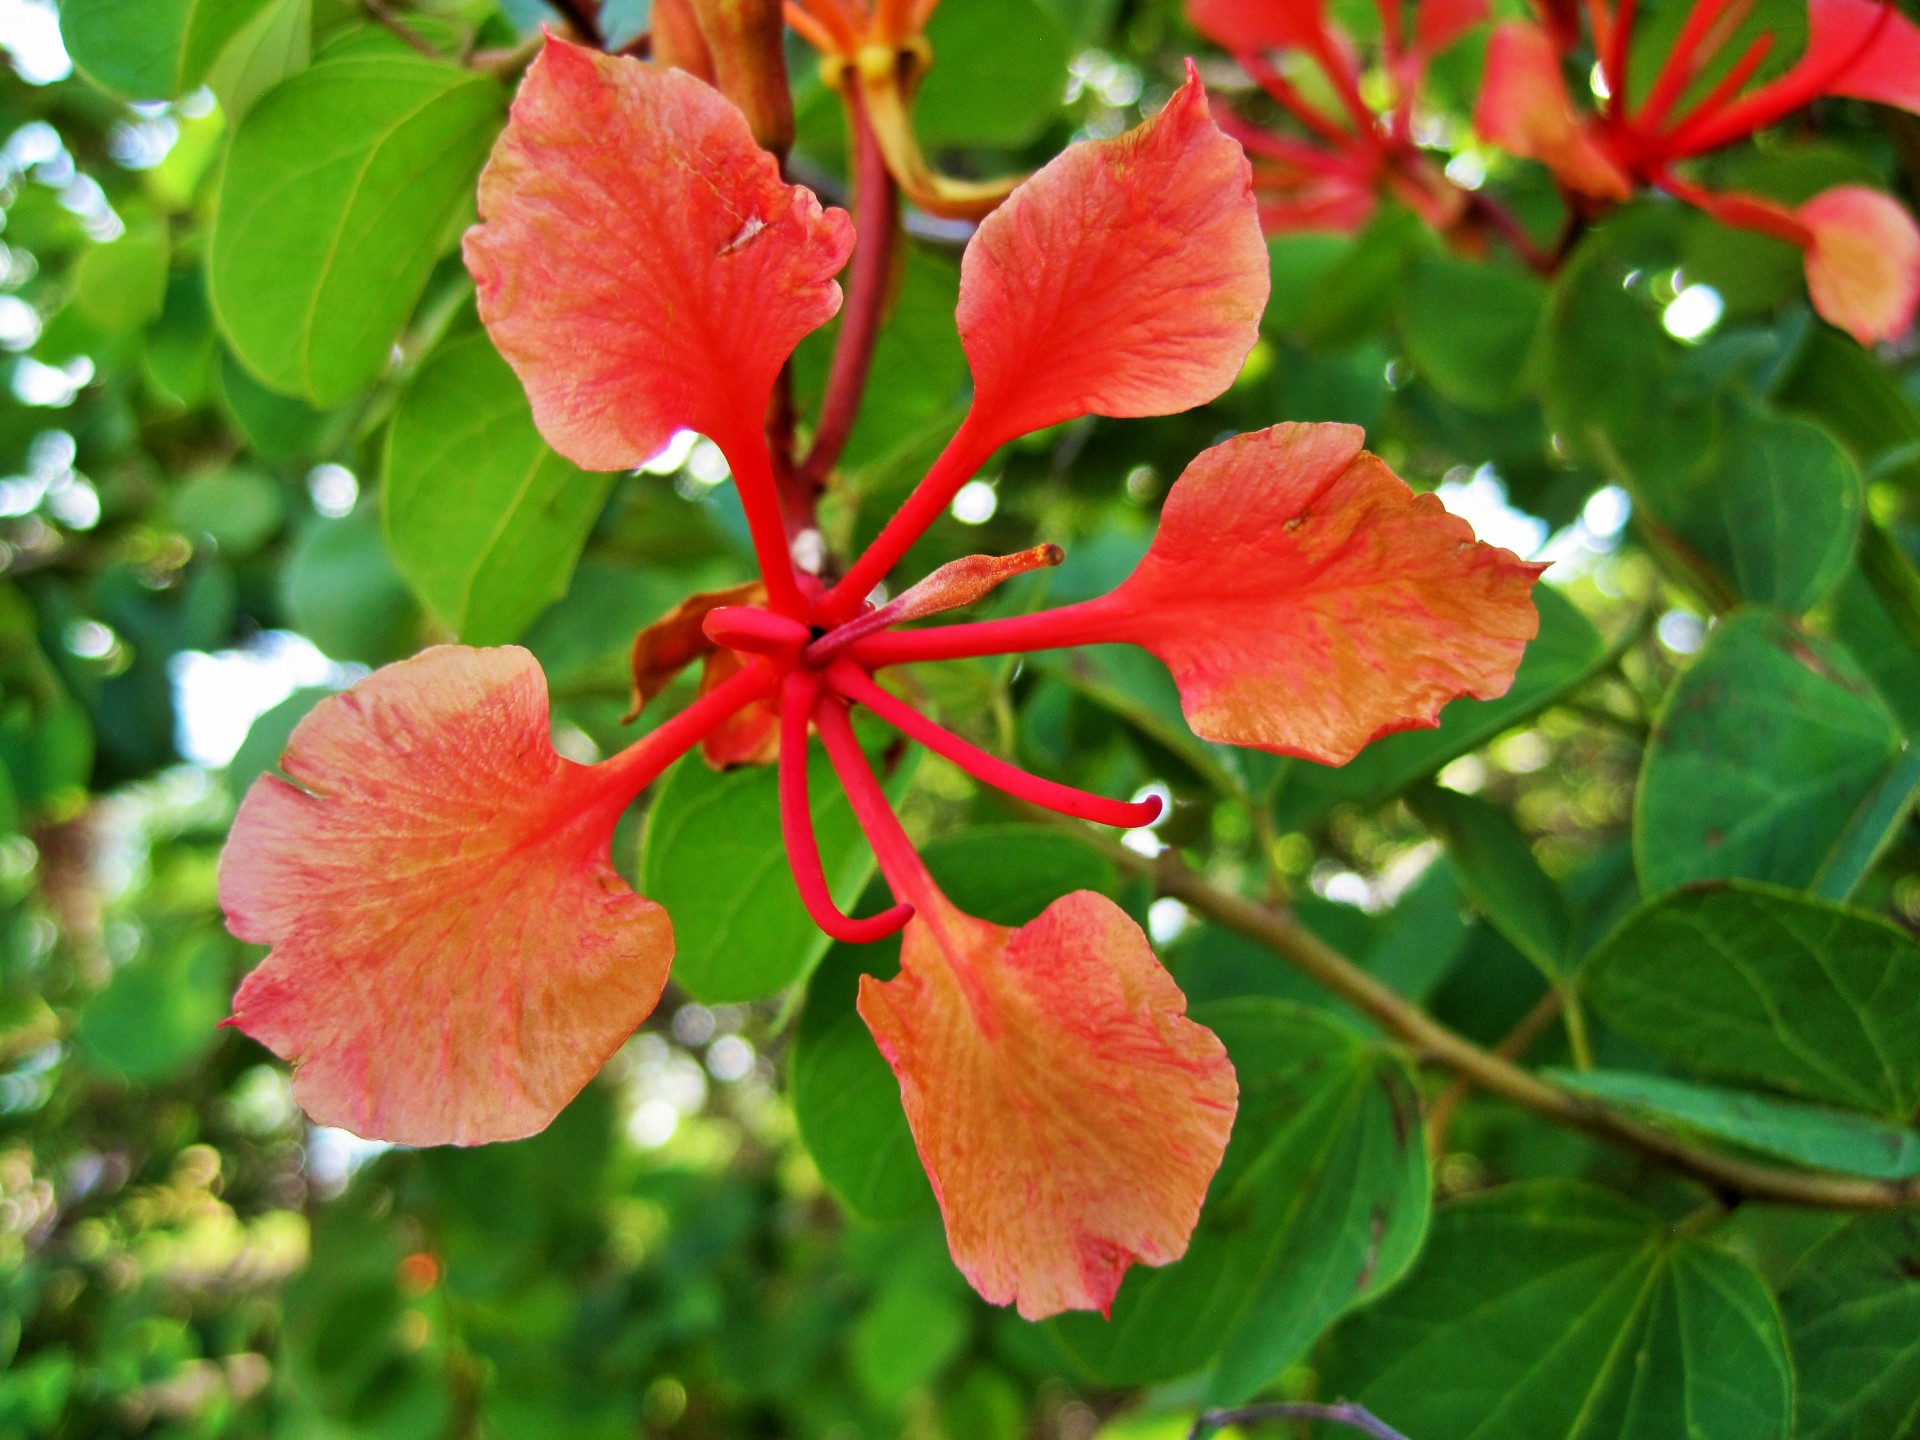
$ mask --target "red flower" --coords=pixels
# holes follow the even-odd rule
[[[1229,116],[1224,124],[1254,159],[1254,185],[1263,225],[1270,233],[1311,230],[1356,231],[1371,217],[1383,193],[1414,209],[1433,229],[1445,231],[1461,220],[1469,196],[1449,181],[1413,139],[1414,108],[1429,62],[1485,18],[1486,0],[1419,0],[1412,37],[1403,33],[1399,0],[1380,0],[1382,65],[1393,87],[1389,103],[1378,114],[1362,94],[1362,68],[1350,38],[1328,19],[1322,0],[1188,0],[1187,13],[1194,28],[1233,54],[1244,71],[1309,133],[1311,140],[1266,130]],[[1312,62],[1337,96],[1342,114],[1331,116],[1303,95],[1272,61],[1273,52],[1299,52]]]
[[[556,449],[589,466],[636,466],[678,427],[701,429],[726,451],[752,527],[765,591],[694,599],[644,640],[639,689],[704,650],[724,666],[690,707],[608,762],[582,768],[552,753],[537,667],[523,650],[444,647],[385,670],[316,708],[289,745],[286,780],[264,779],[245,801],[222,864],[222,900],[236,933],[274,947],[235,1000],[238,1024],[296,1062],[296,1094],[318,1120],[413,1143],[507,1139],[543,1126],[655,1004],[672,952],[666,917],[616,878],[606,854],[618,814],[673,759],[747,716],[758,746],[775,723],[785,833],[799,894],[829,934],[866,941],[905,927],[900,977],[862,986],[860,1008],[893,1068],[959,1264],[983,1295],[1033,1316],[1109,1304],[1126,1267],[1180,1255],[1227,1140],[1237,1098],[1233,1070],[1123,911],[1095,894],[1071,894],[1011,932],[958,913],[928,877],[852,736],[847,709],[859,704],[990,784],[1082,818],[1135,827],[1159,813],[1028,776],[949,733],[880,685],[873,672],[911,659],[1128,639],[1168,660],[1199,734],[1336,763],[1381,732],[1432,721],[1451,695],[1502,693],[1537,622],[1528,593],[1538,568],[1475,541],[1468,526],[1398,482],[1346,426],[1281,426],[1207,451],[1173,488],[1159,537],[1134,577],[1105,599],[1023,619],[910,632],[894,627],[976,599],[1013,573],[1058,560],[1057,550],[956,561],[876,610],[867,596],[997,445],[1078,415],[1155,415],[1205,403],[1229,386],[1254,340],[1268,280],[1245,158],[1213,125],[1195,79],[1138,131],[1066,151],[984,222],[965,254],[958,322],[976,385],[971,412],[929,474],[868,551],[831,587],[795,568],[762,423],[777,372],[801,335],[833,313],[849,224],[779,177],[737,111],[694,77],[553,42],[531,68],[481,186],[481,221],[465,243],[483,317]],[[805,797],[809,726],[817,727],[898,904],[857,921],[837,912],[824,884]]]
[[[1568,189],[1602,203],[1625,199],[1642,183],[1665,191],[1728,224],[1759,231],[1798,246],[1804,252],[1809,291],[1817,312],[1864,343],[1897,337],[1911,327],[1920,298],[1920,228],[1896,201],[1866,187],[1847,185],[1829,190],[1796,209],[1751,195],[1708,192],[1680,175],[1674,166],[1743,138],[1826,96],[1859,97],[1920,113],[1920,30],[1884,0],[1809,0],[1809,38],[1804,54],[1779,78],[1748,88],[1772,47],[1772,34],[1761,34],[1690,108],[1679,103],[1728,43],[1738,24],[1737,0],[1696,0],[1641,104],[1632,105],[1628,66],[1636,9],[1635,0],[1589,6],[1605,95],[1597,114],[1582,116],[1574,110],[1562,73],[1560,53],[1576,39],[1563,16],[1547,30],[1522,21],[1498,26],[1490,41],[1474,124],[1485,138],[1511,152],[1546,163]]]

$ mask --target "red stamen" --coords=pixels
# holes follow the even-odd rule
[[[1381,23],[1381,45],[1386,68],[1391,72],[1395,70],[1404,48],[1404,35],[1399,0],[1376,0],[1376,7]]]
[[[978,780],[1037,805],[1074,817],[1127,830],[1149,825],[1162,813],[1158,796],[1142,802],[1124,802],[1092,794],[1030,774],[991,755],[940,726],[877,684],[865,671],[846,661],[839,661],[828,670],[828,683],[839,693],[863,705],[898,730],[959,766]]]
[[[1356,70],[1349,56],[1340,49],[1323,23],[1317,27],[1308,51],[1324,74],[1347,110],[1357,132],[1378,144],[1377,117],[1359,92]]]
[[[1611,114],[1624,114],[1627,101],[1631,35],[1636,16],[1638,0],[1621,0],[1609,33],[1609,45],[1604,53],[1603,70],[1610,93],[1608,109]]]
[[[820,929],[836,940],[854,944],[872,943],[898,932],[914,914],[913,906],[900,903],[872,917],[858,920],[845,915],[834,902],[822,869],[811,813],[808,779],[808,725],[820,685],[814,675],[796,673],[788,676],[783,688],[778,779],[783,840],[796,887],[809,915]]]
[[[1667,157],[1683,158],[1712,150],[1770,124],[1813,102],[1876,45],[1896,9],[1888,0],[1858,44],[1839,61],[1812,71],[1806,68],[1804,59],[1786,74],[1714,114],[1689,120],[1667,137]]]
[[[1348,150],[1355,144],[1357,137],[1324,114],[1302,96],[1284,76],[1264,57],[1248,53],[1236,53],[1235,59],[1252,79],[1274,100],[1309,129],[1340,150]]]
[[[1746,84],[1764,61],[1773,46],[1774,36],[1769,32],[1758,36],[1727,73],[1699,103],[1674,126],[1675,134],[1710,117],[1730,101]]]
[[[779,672],[767,661],[754,657],[736,674],[603,764],[610,768],[609,787],[623,806],[679,758],[747,706],[772,694],[779,685]]]
[[[704,634],[717,645],[743,652],[776,656],[795,654],[811,640],[812,632],[806,625],[789,617],[774,614],[758,606],[719,606],[704,617],[702,624]]]
[[[1675,103],[1700,72],[1694,58],[1703,41],[1732,0],[1698,0],[1688,15],[1658,74],[1639,115],[1632,118],[1635,126],[1651,133],[1659,128]],[[1626,97],[1617,93],[1620,103],[1624,105]]]
[[[976,603],[1002,583],[1035,569],[1056,566],[1064,561],[1064,553],[1058,545],[1046,544],[1008,556],[971,555],[949,562],[885,605],[850,620],[806,647],[805,662],[818,669],[853,642],[903,623]]]
[[[971,411],[922,480],[868,548],[824,598],[818,610],[818,622],[830,629],[851,619],[868,596],[911,547],[940,516],[960,490],[999,445],[998,440],[981,432]]]
[[[1216,116],[1216,122],[1223,131],[1238,141],[1248,153],[1311,173],[1352,174],[1371,168],[1371,157],[1356,157],[1350,150],[1351,137],[1336,130],[1342,141],[1342,149],[1331,152],[1292,137],[1278,134],[1250,125],[1231,112],[1223,112]]]
[[[940,894],[896,815],[855,736],[843,702],[836,697],[823,695],[815,708],[814,719],[826,749],[856,817],[872,849],[884,879],[896,898],[931,920],[937,911]]]
[[[917,661],[1000,655],[1097,643],[1114,638],[1103,624],[1103,598],[1074,605],[1005,619],[948,625],[926,630],[892,631],[855,642],[850,655],[865,669]]]

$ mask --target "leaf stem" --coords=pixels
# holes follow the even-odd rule
[[[1409,1440],[1405,1435],[1389,1426],[1361,1406],[1346,1400],[1330,1404],[1307,1402],[1279,1402],[1201,1412],[1189,1433],[1188,1440],[1201,1440],[1230,1425],[1285,1419],[1319,1420],[1349,1427],[1377,1440]]]
[[[1857,554],[1861,570],[1882,606],[1911,647],[1920,652],[1920,573],[1890,532],[1876,520],[1868,518],[1861,528]]]
[[[1161,894],[1180,900],[1195,912],[1265,947],[1372,1019],[1428,1059],[1446,1066],[1472,1083],[1547,1120],[1642,1155],[1721,1194],[1819,1209],[1874,1210],[1920,1207],[1920,1179],[1883,1181],[1755,1163],[1691,1144],[1673,1134],[1631,1118],[1596,1101],[1551,1084],[1450,1029],[1354,963],[1287,912],[1261,905],[1216,887],[1187,866],[1172,849],[1149,859],[1093,833],[1085,836],[1123,870],[1150,878]]]

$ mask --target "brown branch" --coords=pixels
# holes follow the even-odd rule
[[[1355,964],[1288,913],[1263,906],[1217,888],[1185,865],[1173,850],[1149,859],[1105,838],[1091,837],[1118,867],[1150,878],[1161,894],[1181,900],[1191,910],[1274,952],[1302,973],[1376,1021],[1426,1059],[1442,1064],[1476,1085],[1543,1118],[1646,1157],[1723,1194],[1804,1207],[1841,1210],[1877,1210],[1920,1206],[1920,1179],[1882,1181],[1755,1163],[1694,1145],[1670,1133],[1631,1118],[1588,1097],[1557,1087],[1455,1032]]]
[[[1228,1425],[1249,1424],[1267,1420],[1293,1419],[1320,1420],[1349,1427],[1377,1440],[1409,1440],[1406,1436],[1386,1424],[1358,1404],[1343,1401],[1332,1404],[1305,1402],[1280,1402],[1254,1405],[1233,1409],[1207,1410],[1198,1415],[1187,1440],[1202,1440]]]
[[[392,12],[383,0],[363,0],[366,11],[376,23],[400,40],[410,48],[430,59],[440,60],[445,58],[437,49]]]
[[[582,40],[595,49],[604,49],[604,37],[600,29],[597,16],[598,6],[597,0],[547,0],[548,5],[563,17]]]
[[[1561,1011],[1565,992],[1557,987],[1550,987],[1536,1004],[1495,1047],[1493,1053],[1503,1059],[1513,1061],[1520,1059]],[[1473,1081],[1457,1076],[1428,1108],[1427,1117],[1429,1150],[1436,1161],[1443,1156],[1446,1134],[1455,1110],[1473,1091]]]

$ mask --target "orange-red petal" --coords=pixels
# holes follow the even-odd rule
[[[1187,15],[1195,30],[1224,49],[1238,53],[1258,53],[1278,49],[1297,48],[1312,45],[1325,26],[1325,0],[1188,0]]]
[[[686,73],[591,51],[552,37],[529,70],[479,186],[480,225],[468,232],[463,253],[477,283],[481,319],[526,388],[541,432],[556,450],[588,469],[635,467],[659,451],[678,428],[740,439],[756,438],[775,376],[800,340],[836,313],[842,293],[833,278],[850,255],[854,231],[844,211],[822,210],[811,191],[782,182],[774,157],[756,146],[743,115],[711,88]]]
[[[1431,57],[1450,47],[1488,16],[1488,0],[1418,0],[1415,25],[1414,50],[1424,57]]]
[[[780,754],[780,710],[775,698],[754,701],[718,724],[700,743],[704,760],[716,770],[747,764],[772,764]],[[705,659],[698,693],[704,697],[741,672],[746,662],[738,652],[716,647]]]
[[[1891,196],[1864,186],[1846,185],[1824,191],[1800,207],[1796,216],[1813,234],[1805,253],[1807,284],[1815,308],[1822,317],[1866,344],[1898,338],[1912,328],[1920,299],[1920,229],[1905,208]]]
[[[1173,671],[1188,722],[1202,737],[1341,765],[1380,734],[1437,724],[1441,706],[1462,694],[1491,699],[1505,693],[1538,620],[1529,592],[1542,567],[1482,542],[1433,495],[1415,495],[1384,463],[1363,450],[1359,428],[1334,424],[1284,424],[1227,441],[1199,455],[1170,490],[1156,537],[1137,571],[1112,594],[1082,609],[1101,618],[1086,638],[1129,641],[1155,652]]]
[[[1484,76],[1474,115],[1475,129],[1482,138],[1515,155],[1545,163],[1568,186],[1594,197],[1624,200],[1632,191],[1631,179],[1596,145],[1575,114],[1562,72],[1560,54],[1545,31],[1527,22],[1507,22],[1495,27],[1486,50]]]
[[[690,594],[657,620],[637,632],[629,655],[634,703],[622,723],[636,719],[652,699],[662,692],[686,665],[713,652],[716,647],[703,628],[706,617],[713,610],[728,606],[765,604],[767,590],[763,582],[756,580],[722,590]]]
[[[294,731],[281,762],[288,778],[261,778],[244,800],[221,859],[219,897],[234,935],[273,949],[241,986],[233,1008],[240,1028],[295,1064],[294,1095],[315,1121],[410,1145],[514,1139],[543,1129],[652,1010],[666,978],[674,941],[665,910],[628,890],[608,861],[609,842],[626,794],[607,770],[576,765],[553,752],[543,674],[526,650],[440,647],[385,669],[316,707]]]
[[[1920,27],[1902,14],[1892,0],[1809,0],[1809,47],[1795,71],[1833,76],[1824,86],[1825,93],[1848,96],[1920,112]]]
[[[964,255],[957,322],[976,386],[970,427],[997,442],[1081,415],[1140,416],[1179,412],[1215,398],[1231,384],[1254,343],[1269,289],[1269,263],[1255,208],[1246,156],[1211,120],[1204,91],[1190,66],[1187,81],[1157,116],[1118,138],[1074,144],[1025,183],[981,224]]]
[[[1056,901],[1036,920],[1014,931],[961,914],[935,894],[907,925],[897,979],[862,979],[858,1008],[899,1079],[907,1118],[940,1202],[954,1260],[983,1297],[1033,1320],[1073,1308],[1106,1311],[1129,1265],[1169,1263],[1184,1253],[1207,1188],[1224,1152],[1238,1099],[1235,1077],[1223,1046],[1212,1033],[1184,1016],[1185,1000],[1127,914],[1102,896],[1081,890]]]

